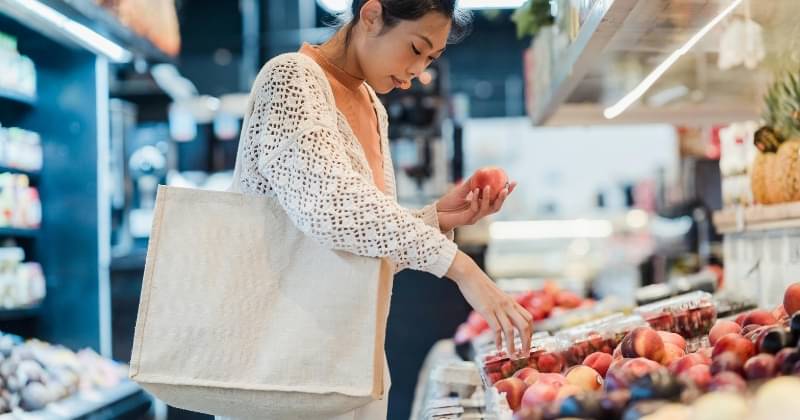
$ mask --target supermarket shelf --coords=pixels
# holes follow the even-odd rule
[[[0,230],[0,238],[6,238],[10,237],[17,238],[33,238],[37,236],[40,230],[36,229],[18,228],[6,227],[2,227]]]
[[[174,60],[155,46],[148,40],[140,36],[124,25],[113,15],[109,12],[90,0],[39,0],[39,2],[61,14],[71,21],[87,27],[107,37],[135,55],[156,62],[173,62]],[[16,0],[0,0],[0,14],[4,14],[41,33],[45,34],[63,44],[77,46],[93,51],[94,45],[78,37],[65,25],[55,25],[49,20],[18,5]]]
[[[713,218],[714,223],[717,229],[721,233],[730,233],[788,229],[800,228],[800,202],[772,205],[756,206],[722,210],[714,213]]]
[[[0,88],[0,101],[9,102],[27,106],[34,106],[36,102],[36,98],[25,94],[8,89]]]
[[[37,171],[29,171],[6,166],[0,165],[0,173],[6,173],[6,172],[10,173],[27,175],[30,179],[30,180],[35,182],[40,177],[40,173]]]
[[[532,111],[531,117],[535,125],[542,125],[553,115],[561,104],[566,101],[569,96],[589,72],[597,61],[635,7],[637,0],[598,0],[585,21],[575,41],[554,60],[554,68],[551,74],[555,77],[549,91],[538,92],[537,104],[542,104]]]
[[[41,311],[41,306],[37,304],[37,305],[25,307],[14,309],[0,309],[0,321],[10,321],[28,319],[37,317]]]
[[[142,390],[139,386],[132,382],[126,381],[113,388],[91,393],[82,393],[50,405],[43,410],[21,414],[8,414],[0,415],[0,420],[27,420],[97,418],[112,419],[120,418],[137,409],[150,405],[152,401]]]

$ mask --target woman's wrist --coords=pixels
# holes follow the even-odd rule
[[[459,250],[456,254],[450,267],[445,275],[459,285],[473,277],[472,273],[477,269],[477,265],[475,263],[468,255]]]

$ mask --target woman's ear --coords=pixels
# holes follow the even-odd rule
[[[366,31],[369,35],[378,36],[381,32],[383,27],[382,6],[379,0],[367,0],[360,10],[360,16],[359,20],[363,24]]]

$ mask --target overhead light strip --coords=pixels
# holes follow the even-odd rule
[[[613,119],[620,115],[643,96],[646,91],[650,89],[655,82],[660,79],[663,75],[678,59],[689,51],[710,31],[741,4],[744,0],[734,0],[731,4],[713,19],[699,31],[682,46],[675,51],[664,61],[658,66],[638,85],[630,92],[618,102],[612,106],[605,109],[604,114],[605,118],[609,119]]]
[[[133,57],[132,53],[128,50],[88,27],[73,20],[37,0],[13,0],[14,3],[25,9],[63,31],[75,41],[93,52],[104,56],[113,62],[118,63],[123,63],[130,62]]]

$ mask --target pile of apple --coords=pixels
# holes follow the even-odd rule
[[[625,413],[629,410],[640,409],[642,402],[653,400],[689,404],[708,392],[729,391],[742,394],[748,390],[748,382],[756,385],[780,375],[800,375],[800,282],[786,289],[783,305],[772,311],[756,310],[742,314],[734,321],[718,320],[709,331],[708,340],[711,346],[687,354],[687,341],[679,334],[655,330],[650,327],[639,327],[628,333],[612,353],[597,352],[589,355],[582,364],[560,371],[566,366],[558,361],[541,366],[542,354],[538,358],[538,367],[544,367],[545,371],[529,366],[516,371],[510,378],[498,380],[493,387],[504,394],[517,420],[534,420],[564,417],[607,419],[628,418]]]
[[[571,291],[563,290],[554,282],[546,282],[542,289],[516,295],[515,300],[529,312],[536,322],[572,309],[588,307],[594,304],[593,299],[584,299]],[[472,340],[479,335],[489,330],[489,325],[478,312],[472,311],[466,322],[460,325],[457,330],[454,338],[455,344],[462,344]]]

